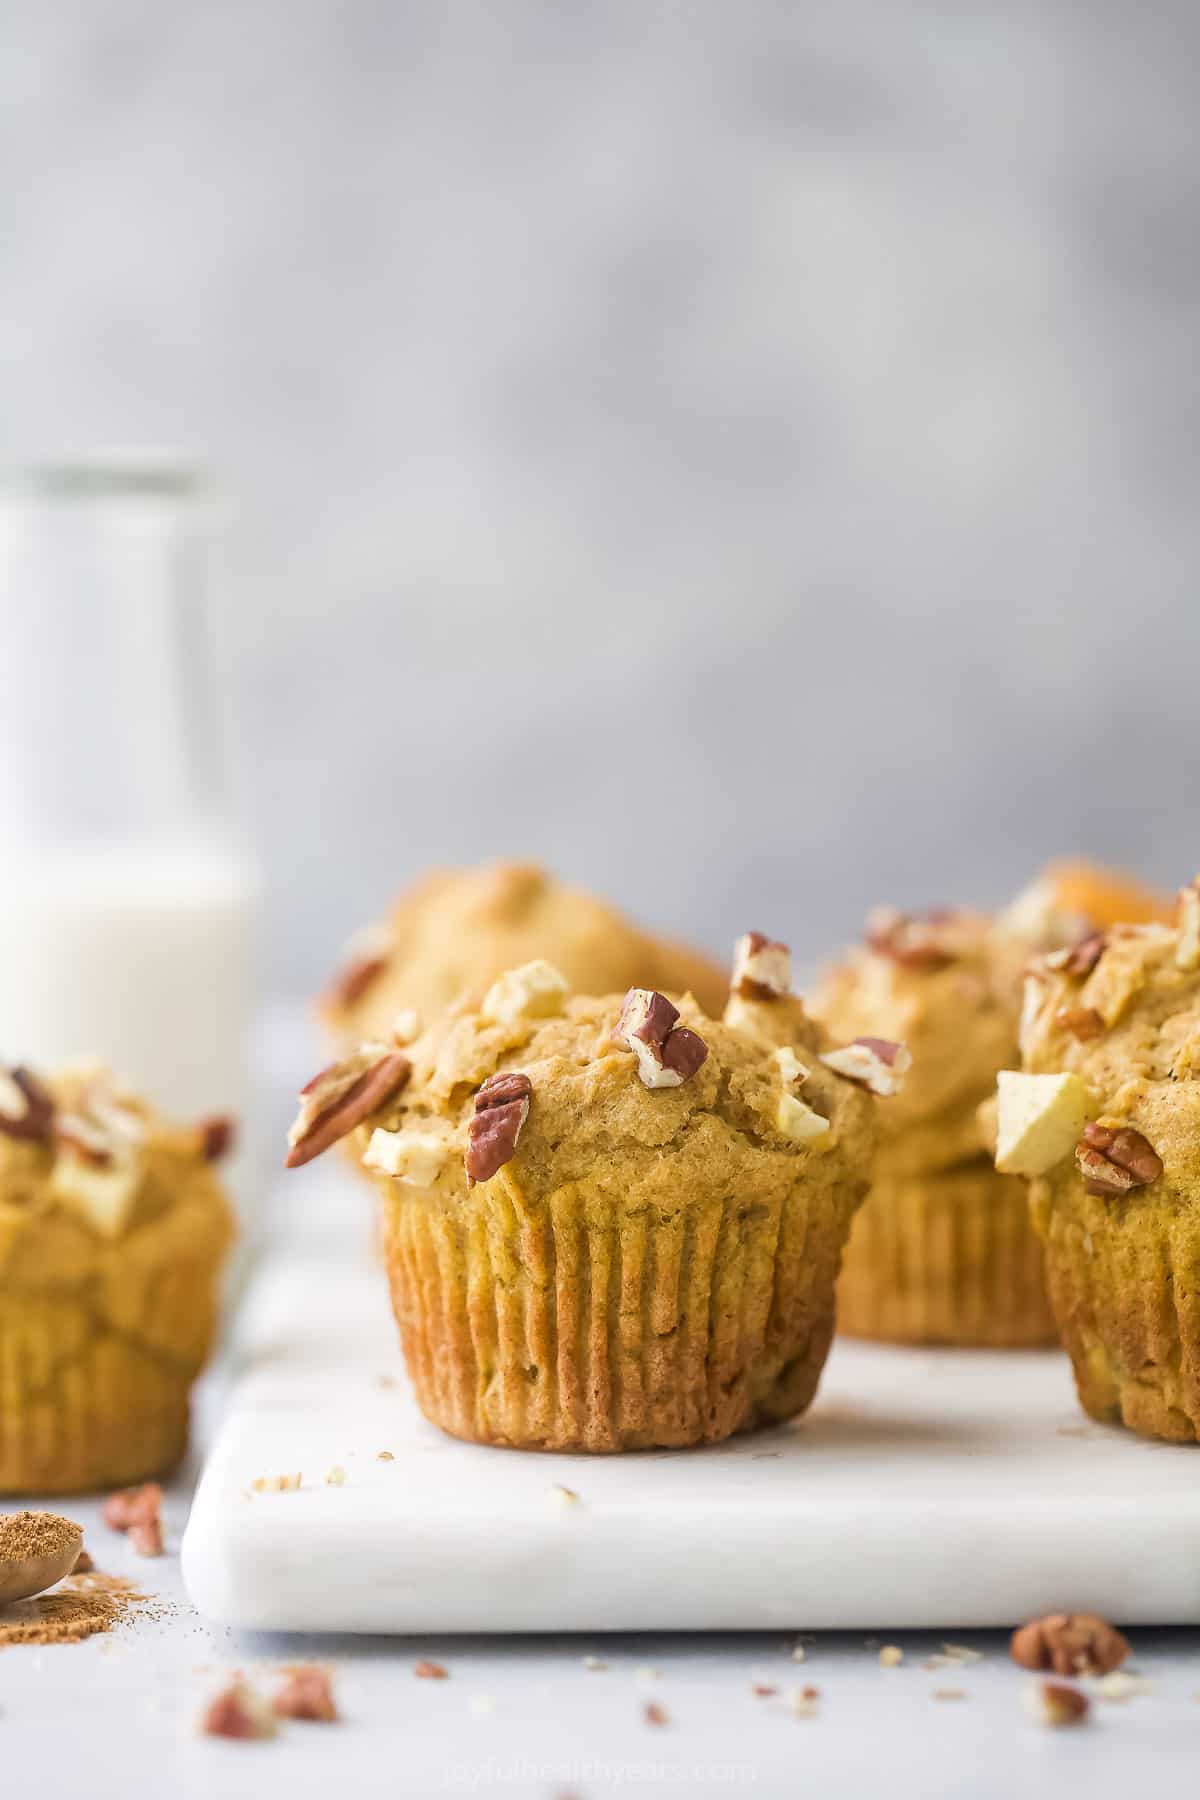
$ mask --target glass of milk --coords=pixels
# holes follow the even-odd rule
[[[179,1121],[227,1111],[247,1121],[257,873],[234,825],[214,661],[208,562],[214,508],[204,480],[188,468],[148,459],[28,470],[0,487],[0,1060],[49,1067],[66,1060],[98,1058]]]

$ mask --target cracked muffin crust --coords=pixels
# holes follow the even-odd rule
[[[1033,966],[1027,980],[1020,1042],[1027,1077],[1042,1078],[1036,1139],[1025,1125],[1023,1142],[1039,1144],[1042,1152],[1027,1163],[1034,1223],[1045,1244],[1049,1291],[1083,1406],[1090,1415],[1154,1437],[1191,1441],[1200,1436],[1200,885],[1193,883],[1180,894],[1175,925],[1116,926],[1093,943],[1087,954],[1049,955]],[[1077,1081],[1045,1083],[1045,1077],[1065,1075]]]
[[[551,993],[545,976],[518,969],[496,985],[478,1010],[443,1016],[403,1052],[412,1066],[401,1086],[356,1127],[357,1149],[382,1191],[389,1281],[410,1374],[425,1415],[456,1436],[499,1445],[597,1451],[695,1444],[799,1413],[812,1398],[832,1334],[834,1281],[850,1217],[863,1195],[874,1144],[874,1099],[866,1078],[850,1079],[825,1065],[826,1038],[790,993],[739,999],[724,1022],[712,1019],[691,999],[640,989],[599,999]]]
[[[560,971],[575,991],[595,993],[622,992],[636,983],[671,992],[692,992],[708,1012],[719,1012],[728,993],[724,971],[703,954],[640,930],[599,897],[561,883],[537,864],[500,861],[470,869],[431,871],[399,897],[386,920],[362,933],[349,946],[347,959],[320,1003],[323,1019],[339,1045],[390,1034],[407,1013],[410,1036],[459,999],[473,1004],[503,971],[542,957]]]
[[[0,1072],[0,1492],[67,1493],[126,1484],[166,1471],[186,1448],[190,1384],[207,1356],[216,1320],[218,1273],[233,1234],[232,1216],[211,1163],[229,1144],[229,1123],[213,1118],[194,1127],[171,1127],[143,1102],[119,1090],[105,1071],[88,1067],[41,1079],[22,1069]]]

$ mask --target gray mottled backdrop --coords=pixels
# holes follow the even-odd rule
[[[239,0],[195,6],[160,0],[0,0],[0,450],[6,455],[145,440],[195,447],[225,474],[240,503],[228,564],[244,791],[269,869],[274,986],[311,984],[340,936],[422,862],[522,848],[716,945],[750,922],[820,950],[852,927],[868,902],[998,895],[1060,848],[1130,859],[1170,882],[1197,865],[1200,382],[1200,14],[1190,0],[780,4]]]

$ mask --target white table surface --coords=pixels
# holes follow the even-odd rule
[[[284,1637],[234,1632],[201,1621],[182,1596],[177,1553],[196,1467],[167,1493],[168,1555],[146,1562],[100,1523],[95,1502],[69,1504],[101,1569],[134,1576],[170,1604],[168,1614],[77,1645],[0,1650],[0,1781],[13,1796],[194,1797],[288,1795],[492,1793],[532,1797],[727,1793],[934,1800],[940,1796],[1061,1796],[1067,1783],[1092,1797],[1192,1794],[1200,1726],[1200,1631],[1137,1628],[1132,1665],[1152,1682],[1152,1691],[1122,1704],[1096,1703],[1091,1724],[1075,1731],[1048,1732],[1026,1717],[1021,1695],[1030,1678],[1010,1664],[1003,1633],[952,1632],[985,1654],[967,1669],[923,1670],[920,1662],[939,1646],[938,1632],[887,1633],[906,1651],[902,1668],[883,1671],[868,1632],[814,1634],[799,1666],[790,1655],[806,1620],[787,1632],[587,1637]],[[273,1742],[241,1744],[199,1738],[192,1727],[206,1696],[235,1669],[268,1683],[279,1667],[303,1657],[331,1662],[344,1721],[337,1726],[291,1725]],[[273,1193],[275,1230],[283,1207],[288,1229],[337,1246],[369,1230],[367,1202],[349,1190],[340,1218],[315,1217],[306,1209],[322,1187],[299,1176]],[[202,1385],[200,1438],[220,1412],[225,1373],[219,1369]],[[821,1690],[816,1717],[794,1718],[787,1697],[807,1682]],[[412,1667],[422,1657],[445,1663],[447,1681],[417,1680]],[[649,1698],[665,1706],[671,1723],[655,1729],[642,1716]],[[779,1685],[779,1697],[754,1697],[757,1682]],[[937,1699],[938,1688],[962,1689],[962,1699]],[[584,1668],[586,1653],[604,1659],[602,1671]]]

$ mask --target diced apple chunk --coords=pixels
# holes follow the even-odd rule
[[[1072,1073],[1041,1075],[1002,1070],[998,1077],[998,1100],[996,1167],[1001,1173],[1034,1176],[1044,1173],[1073,1151],[1087,1121],[1096,1109],[1094,1098],[1080,1077]]]

